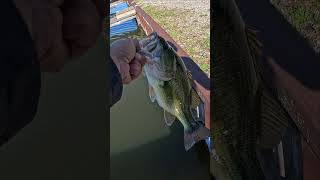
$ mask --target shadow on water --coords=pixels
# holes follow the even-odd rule
[[[110,163],[107,163],[109,138],[107,137],[108,117],[106,110],[107,104],[107,69],[105,45],[101,37],[95,47],[90,50],[86,55],[73,62],[66,65],[61,72],[54,74],[43,73],[42,79],[41,96],[37,114],[34,120],[5,145],[0,148],[0,159],[1,179],[10,179],[14,180],[21,179],[47,180],[68,179],[86,180],[91,179],[105,179],[109,176],[107,170]]]
[[[164,180],[162,179],[171,180],[191,180],[200,179],[209,180],[210,178],[208,169],[204,168],[206,164],[202,164],[196,157],[196,148],[192,148],[187,153],[184,149],[183,140],[183,129],[180,124],[176,122],[170,128],[170,134],[168,137],[162,138],[140,146],[115,155],[111,157],[111,179],[123,180],[128,179],[143,179]]]
[[[236,0],[238,6],[243,18],[247,25],[251,26],[255,29],[259,31],[259,37],[263,44],[263,52],[267,55],[273,57],[277,64],[289,73],[296,79],[302,83],[303,85],[312,89],[320,89],[320,82],[318,79],[320,76],[319,66],[320,68],[320,56],[313,49],[308,42],[283,16],[271,3],[269,0],[251,1],[253,0]],[[274,82],[274,75],[271,69],[267,68],[266,72],[268,75],[268,81]],[[268,67],[264,58],[263,65]]]

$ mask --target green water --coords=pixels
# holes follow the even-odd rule
[[[183,135],[183,128],[180,122],[176,121],[171,127],[166,126],[163,117],[163,110],[155,103],[151,103],[148,94],[148,87],[146,78],[141,75],[139,79],[125,86],[121,100],[110,109],[110,142],[111,164],[111,180],[126,180],[130,179],[151,180],[195,180],[199,179],[203,180],[210,179],[208,171],[203,165],[198,158],[197,153],[194,148],[187,152],[184,150]],[[129,34],[133,37],[141,37],[141,34]]]
[[[140,26],[138,29],[132,32],[128,32],[123,34],[111,37],[110,38],[110,43],[111,43],[116,40],[118,39],[125,38],[140,38],[145,37],[145,34],[142,28]]]

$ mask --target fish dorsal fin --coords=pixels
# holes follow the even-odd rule
[[[255,36],[251,36],[253,33],[250,34],[251,31],[246,30],[247,26],[242,18],[241,13],[239,9],[235,0],[219,0],[220,8],[223,9],[222,13],[216,18],[218,23],[217,27],[218,31],[224,30],[218,33],[225,33],[221,36],[230,42],[230,47],[224,46],[222,47],[226,48],[230,48],[229,53],[234,53],[237,58],[242,59],[240,65],[242,70],[246,75],[245,80],[251,83],[246,87],[248,90],[248,99],[250,99],[256,95],[257,91],[259,85],[257,75],[257,71],[255,67],[256,63],[252,55],[251,49],[249,45],[248,39],[252,42],[258,43],[258,41],[251,41],[254,39],[256,40]],[[250,36],[251,37],[247,37],[247,32]]]
[[[149,95],[151,102],[155,102],[156,97],[153,87],[149,85]]]
[[[180,57],[176,55],[176,63],[182,68],[183,72],[188,72],[188,69],[187,69],[185,64],[181,57]]]
[[[193,79],[192,80],[192,75],[190,71],[188,69],[186,72],[188,79],[192,81]]]
[[[168,112],[164,110],[164,118],[166,125],[171,126],[176,118],[175,116]]]
[[[288,121],[290,120],[289,116],[285,110],[280,104],[267,90],[268,89],[264,89],[263,88],[261,97],[260,118],[261,127],[260,135],[258,141],[258,145],[263,148],[272,148],[279,144],[283,135],[285,131],[288,126]]]
[[[257,30],[253,30],[252,28],[247,27],[246,26],[245,31],[247,38],[248,45],[251,52],[254,56],[252,57],[256,59],[256,57],[260,56],[262,52],[262,46],[263,46],[261,42],[258,39],[257,35],[258,31]]]

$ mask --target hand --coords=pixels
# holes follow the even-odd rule
[[[146,58],[137,52],[141,49],[140,48],[138,40],[134,39],[121,39],[112,43],[110,47],[110,55],[112,59],[116,65],[121,75],[122,81],[124,84],[128,84],[133,80],[137,78],[141,73],[144,65],[146,61]]]
[[[65,63],[73,58],[78,57],[86,53],[96,42],[101,31],[100,16],[98,10],[102,8],[96,8],[97,1],[91,0],[31,0],[27,1],[23,0],[14,0],[17,8],[20,12],[34,41],[34,42],[40,63],[41,69],[43,71],[55,72],[61,70]]]

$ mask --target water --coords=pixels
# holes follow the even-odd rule
[[[108,60],[104,44],[101,37],[97,44],[86,55],[75,60],[67,64],[61,72],[55,74],[47,73],[42,73],[42,80],[41,95],[37,114],[34,120],[5,145],[0,148],[0,168],[2,180],[17,180],[21,179],[40,180],[98,180],[107,179],[108,175],[106,169],[109,164],[107,150],[109,140],[106,134],[109,133],[107,128],[109,123],[106,110],[107,102],[107,86],[108,82],[106,60]]]
[[[187,153],[184,148],[183,135],[183,128],[180,122],[176,121],[171,127],[166,127],[163,117],[163,110],[155,103],[151,103],[148,94],[148,86],[146,78],[141,75],[137,80],[124,87],[123,95],[120,101],[111,108],[110,113],[110,131],[111,175],[111,180],[125,180],[130,179],[177,180],[181,179],[186,180],[205,179],[210,179],[209,174],[209,169],[199,159],[196,151],[199,146],[191,149]],[[122,37],[131,37],[140,38],[145,36],[142,30],[139,27],[138,31],[114,38],[113,41]]]
[[[110,43],[111,43],[116,40],[118,39],[125,38],[141,38],[145,37],[145,34],[143,30],[140,26],[135,29],[136,30],[131,31],[127,32],[129,31],[121,31],[123,30],[116,28],[120,26],[119,25],[115,26],[114,26],[115,28],[112,27],[110,30],[110,34],[114,35],[112,36],[110,36]],[[112,32],[112,30],[117,31],[120,33],[114,32]],[[135,19],[131,20],[134,21],[136,24],[136,20]]]

